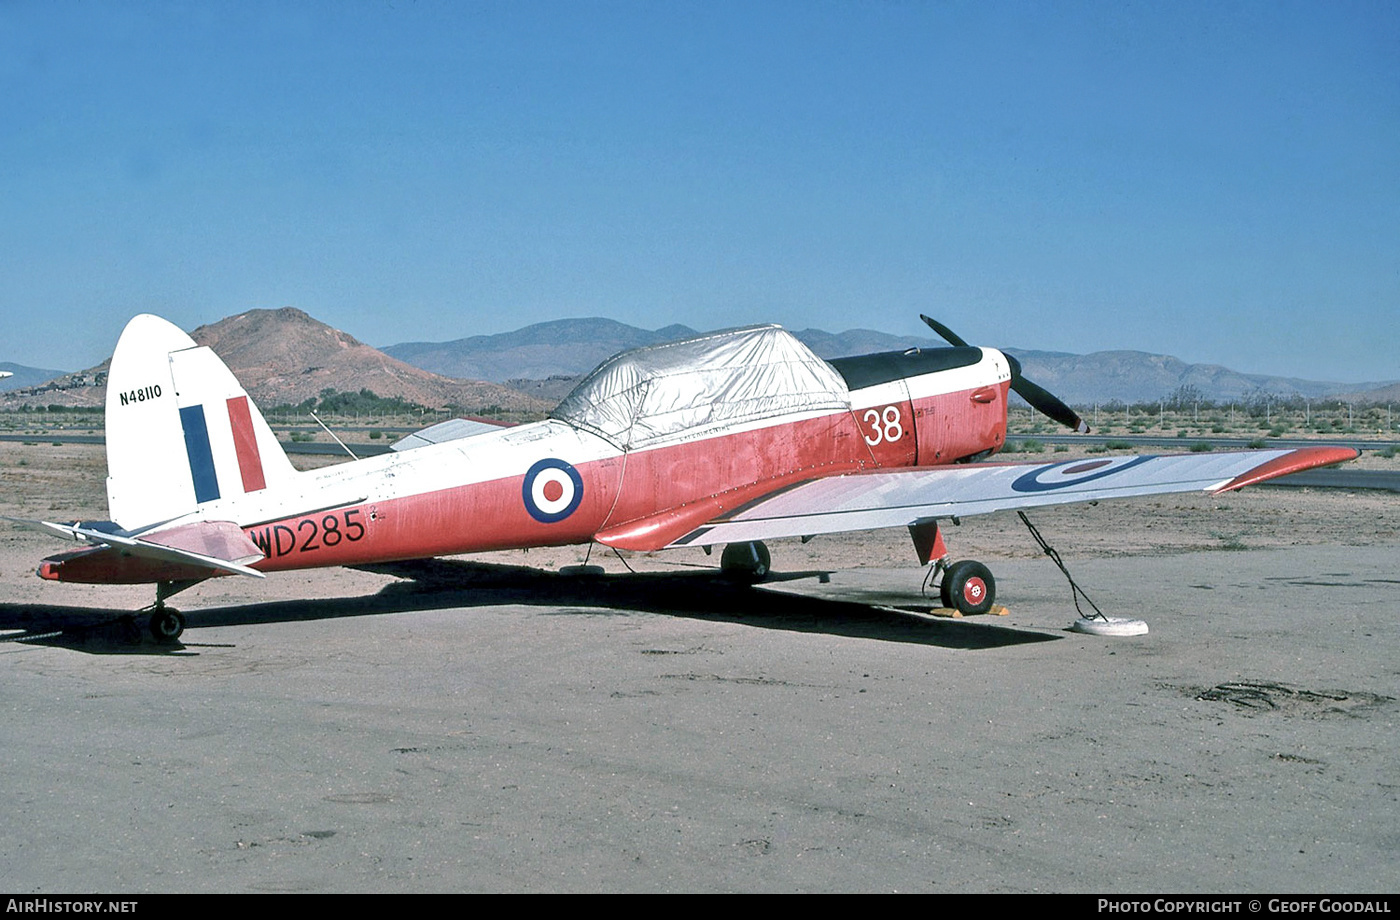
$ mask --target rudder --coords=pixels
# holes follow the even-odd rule
[[[296,474],[266,423],[235,377],[209,348],[198,346],[186,333],[159,317],[143,313],[133,318],[124,329],[113,356],[107,382],[106,423],[109,516],[128,531],[180,517],[213,502],[229,502],[289,481]]]

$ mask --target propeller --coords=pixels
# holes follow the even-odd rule
[[[1011,371],[1010,387],[1031,406],[1053,420],[1082,433],[1089,433],[1089,426],[1066,404],[1047,390],[1031,381],[1023,375],[1020,362],[1010,354],[1005,354]],[[921,313],[920,317],[935,333],[956,347],[968,347],[968,343],[943,324]]]

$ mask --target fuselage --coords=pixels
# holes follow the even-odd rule
[[[995,349],[949,348],[832,360],[849,392],[848,405],[792,408],[761,418],[695,430],[680,430],[637,449],[556,418],[304,472],[277,486],[203,504],[179,523],[233,521],[265,555],[252,566],[262,571],[359,564],[506,549],[596,542],[631,550],[656,550],[715,516],[787,486],[824,477],[897,467],[945,465],[995,453],[1004,444],[1010,371],[1005,357]],[[47,562],[40,575],[58,580],[108,583],[198,580],[210,573],[108,553],[81,552]]]
[[[1004,444],[1009,370],[1001,353],[985,348],[976,360],[961,366],[898,377],[898,356],[885,356],[887,368],[854,364],[845,369],[853,382],[850,409],[792,413],[627,452],[599,436],[554,419],[331,467],[306,475],[302,492],[326,498],[313,513],[238,522],[268,557],[255,566],[267,571],[597,541],[627,549],[659,549],[681,532],[720,512],[800,481],[881,468],[942,465],[992,453]]]

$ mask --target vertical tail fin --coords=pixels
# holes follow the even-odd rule
[[[207,503],[231,501],[290,481],[295,473],[272,432],[233,374],[209,348],[198,346],[186,333],[161,318],[146,314],[135,316],[124,329],[112,359],[107,381],[106,422],[109,516],[128,531],[191,513]]]

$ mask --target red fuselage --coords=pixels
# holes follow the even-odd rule
[[[516,548],[596,542],[628,550],[657,550],[721,513],[788,486],[813,479],[884,468],[943,465],[992,454],[1004,445],[1009,374],[1005,357],[992,349],[942,349],[831,361],[849,383],[850,407],[793,412],[693,435],[684,433],[644,449],[625,449],[603,437],[555,419],[301,473],[294,489],[269,489],[242,499],[235,521],[266,556],[252,567],[265,571],[380,562]],[[104,583],[143,583],[207,577],[208,572],[126,556],[109,549],[88,549],[47,560],[39,575],[56,580]],[[228,509],[211,509],[204,520],[227,520]]]

